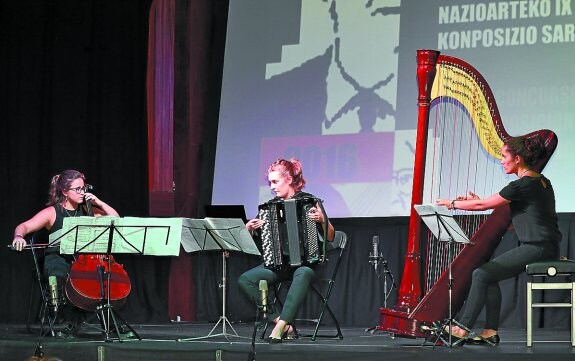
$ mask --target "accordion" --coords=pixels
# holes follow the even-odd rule
[[[261,229],[261,235],[262,251],[265,267],[271,269],[278,269],[326,262],[325,251],[325,240],[318,231],[317,223],[309,219],[307,213],[319,202],[321,206],[321,200],[313,197],[303,197],[298,199],[282,200],[273,200],[258,206],[258,218],[266,221]]]

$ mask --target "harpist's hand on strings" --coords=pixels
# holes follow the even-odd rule
[[[463,200],[476,199],[480,199],[480,197],[478,195],[471,191],[469,191],[467,196],[459,196],[455,199],[458,200]]]
[[[450,207],[452,200],[446,199],[437,199],[435,202],[436,205],[439,206],[444,206],[448,208],[450,208]]]
[[[252,219],[246,223],[246,226],[247,230],[251,232],[252,231],[256,229],[260,228],[264,225],[265,221],[261,219],[255,218],[256,219]]]

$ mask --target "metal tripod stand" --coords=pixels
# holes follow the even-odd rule
[[[464,341],[464,338],[459,338],[454,341],[452,333],[453,327],[454,325],[469,332],[471,331],[468,328],[453,318],[452,303],[453,277],[452,269],[453,253],[453,248],[456,243],[470,244],[469,240],[465,239],[456,241],[450,229],[452,226],[448,226],[444,220],[442,215],[436,212],[434,213],[437,220],[437,235],[438,240],[447,242],[449,266],[448,267],[448,317],[442,322],[437,321],[433,323],[432,332],[436,337],[433,346],[435,347],[440,340],[445,346],[446,346],[451,348],[460,344]],[[446,234],[441,234],[442,230],[444,230]],[[446,330],[448,334],[444,334]],[[462,233],[457,233],[461,235]]]
[[[218,321],[208,334],[205,336],[191,338],[179,339],[177,341],[187,341],[203,339],[212,338],[210,337],[224,336],[227,340],[229,336],[230,337],[244,337],[239,335],[232,326],[228,319],[226,315],[227,291],[227,258],[230,253],[226,250],[222,250],[222,281],[219,286],[222,290],[222,313]],[[222,329],[222,333],[213,333],[221,323]],[[229,327],[233,333],[233,334],[228,333],[225,329]]]

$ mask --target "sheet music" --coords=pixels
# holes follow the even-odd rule
[[[60,245],[60,254],[91,253],[107,253],[110,236],[111,225],[113,224],[112,243],[111,253],[138,253],[144,255],[167,256],[178,256],[181,244],[186,252],[193,252],[209,250],[228,250],[260,255],[259,251],[241,219],[215,218],[196,219],[184,218],[162,218],[116,217],[107,216],[97,217],[87,217],[65,217],[61,230],[55,232],[50,235],[50,244]]]
[[[123,242],[122,247],[127,253],[131,253],[132,246],[139,249],[143,249],[143,254],[147,255],[166,256],[178,256],[180,249],[180,243],[182,231],[182,222],[180,218],[154,218],[124,217],[118,227],[127,242]]]
[[[89,253],[107,253],[111,227],[112,223],[115,227],[112,237],[112,253],[140,253],[146,255],[173,256],[179,255],[179,248],[182,226],[181,218],[149,218],[100,216],[102,217],[65,217],[62,229],[50,235],[50,243],[60,243],[60,254]]]
[[[257,255],[261,255],[246,228],[242,219],[219,218],[213,218],[195,219],[183,218],[183,225],[181,242],[183,247],[186,252],[192,252],[212,250],[225,250],[242,252]]]
[[[458,243],[471,243],[465,233],[460,227],[453,217],[452,213],[444,206],[438,206],[431,204],[424,204],[420,205],[413,205],[416,211],[435,237],[441,241],[448,241],[452,240]]]
[[[182,227],[183,225],[181,242],[184,249],[188,253],[206,250],[219,250],[223,249],[219,245],[206,231],[205,223],[203,219],[197,219],[183,218]]]
[[[218,236],[231,247],[237,247],[242,252],[255,255],[261,255],[252,238],[250,233],[248,232],[242,219],[216,218],[205,218],[205,221],[208,223]]]

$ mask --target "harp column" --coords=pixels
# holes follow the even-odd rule
[[[431,90],[436,73],[436,65],[440,52],[433,50],[417,50],[418,119],[415,156],[413,184],[407,252],[401,284],[398,294],[397,307],[408,312],[414,308],[421,298],[420,273],[420,249],[419,238],[421,222],[414,209],[414,204],[421,204],[423,199],[423,189],[425,170],[426,153],[429,122],[429,116],[431,96]]]

